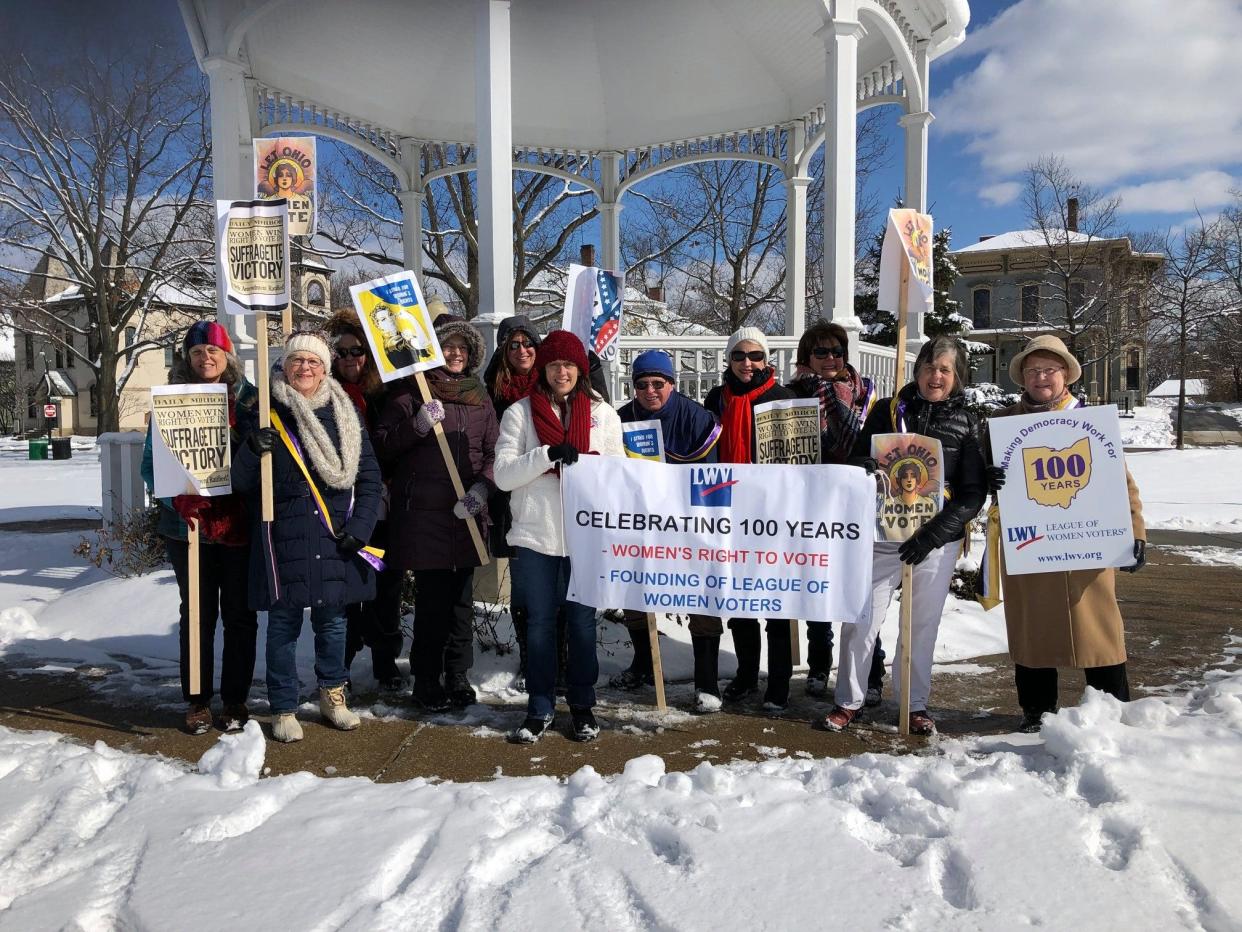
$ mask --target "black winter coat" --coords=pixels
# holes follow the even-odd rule
[[[244,441],[238,445],[232,468],[233,489],[248,494],[252,518],[252,539],[248,604],[254,609],[342,606],[375,598],[375,572],[361,557],[343,552],[321,522],[314,497],[300,469],[282,443],[277,443],[273,451],[273,482],[274,518],[268,539],[261,522],[259,458]],[[374,531],[381,499],[381,475],[367,432],[363,429],[357,477],[352,490],[333,489],[324,482],[307,459],[308,468],[329,509],[332,524],[338,535],[348,534],[366,543]],[[331,403],[315,411],[335,446],[339,436]],[[288,430],[296,436],[296,421],[291,411],[273,399],[272,406]],[[248,411],[244,424],[239,418],[239,432],[243,439],[257,427],[258,411]]]
[[[919,396],[916,384],[912,382],[902,387],[898,394],[899,401],[905,403],[905,432],[921,434],[941,442],[946,489],[949,494],[945,506],[923,529],[943,545],[963,537],[967,525],[979,512],[986,499],[985,461],[982,451],[980,423],[976,415],[968,409],[964,395],[959,393],[941,402],[929,403]],[[872,435],[899,432],[892,416],[892,396],[876,401],[854,445],[853,459],[870,458]]]
[[[723,420],[724,408],[723,385],[719,385],[710,390],[702,405],[719,420]],[[768,402],[793,398],[793,393],[774,379],[772,386],[753,400],[752,406]],[[755,462],[756,450],[756,439],[752,428],[752,436],[750,462]],[[760,377],[766,378],[766,371]],[[730,377],[726,374],[726,380]]]

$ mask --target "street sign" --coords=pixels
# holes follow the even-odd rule
[[[43,411],[45,419],[54,419],[57,415],[57,406],[54,404],[45,404]]]

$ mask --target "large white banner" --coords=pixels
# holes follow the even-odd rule
[[[572,568],[568,597],[583,604],[648,612],[690,612],[718,616],[851,622],[861,615],[870,594],[876,503],[874,481],[858,468],[832,465],[781,466],[661,464],[621,458],[585,456],[562,472],[565,535]]]
[[[1007,481],[998,496],[1006,572],[1013,575],[1125,566],[1133,564],[1133,536],[1122,444],[1116,405],[1108,405],[992,419],[988,424],[994,462],[1007,468]]]

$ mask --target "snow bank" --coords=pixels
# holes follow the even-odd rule
[[[0,523],[65,518],[98,518],[101,512],[102,500],[102,485],[98,449],[94,438],[76,438],[72,439],[72,458],[67,460],[29,461],[27,441],[0,437]]]
[[[304,773],[256,781],[260,740],[249,729],[196,774],[152,758],[77,746],[58,736],[0,731],[0,875],[0,924],[7,928],[251,928],[484,929],[583,928],[629,929],[817,928],[829,914],[837,926],[863,928],[1237,928],[1242,922],[1242,802],[1236,776],[1242,769],[1242,676],[1221,666],[1208,684],[1177,698],[1147,698],[1125,706],[1100,693],[1046,721],[1042,735],[941,742],[929,755],[702,765],[687,773],[668,773],[659,757],[636,757],[619,776],[606,779],[587,766],[568,778],[502,778],[486,784],[374,784],[362,778],[323,779]]]
[[[1242,532],[1242,493],[1238,492],[1237,477],[1242,474],[1242,447],[1225,447],[1126,453],[1126,463],[1138,486],[1143,503],[1144,517],[1148,527],[1203,532]]]

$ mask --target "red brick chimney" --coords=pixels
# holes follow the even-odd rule
[[[1079,218],[1079,202],[1077,197],[1070,197],[1067,201],[1067,215],[1066,226],[1068,231],[1074,232],[1078,232]]]
[[[580,247],[580,264],[584,266],[591,267],[595,267],[595,249],[594,245],[589,244],[585,244]]]
[[[664,298],[665,290],[663,284],[656,284],[654,285],[648,285],[645,290],[647,298],[662,303],[666,299]]]

